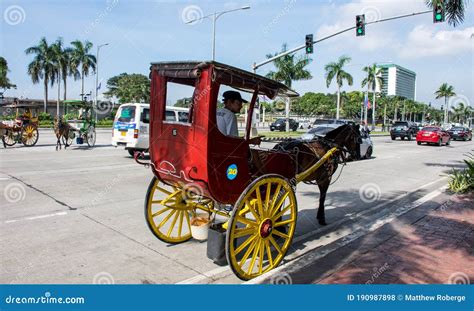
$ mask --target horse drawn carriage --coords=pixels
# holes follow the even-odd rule
[[[65,100],[64,102],[66,109],[66,115],[74,115],[73,119],[63,120],[60,121],[65,124],[55,126],[56,130],[61,132],[60,135],[62,143],[67,147],[71,145],[76,138],[76,144],[82,144],[85,142],[90,147],[94,147],[96,141],[95,120],[94,110],[91,102],[79,100]]]
[[[39,122],[38,117],[39,106],[29,105],[12,104],[10,105],[2,106],[6,109],[14,109],[16,114],[15,119],[10,121],[1,121],[0,128],[2,139],[4,146],[12,146],[18,143],[22,143],[24,146],[29,147],[34,146],[37,142],[39,137],[38,126]]]
[[[251,148],[249,141],[251,132],[252,112],[259,94],[272,99],[279,97],[297,97],[297,93],[280,83],[240,69],[213,61],[209,62],[177,62],[155,63],[151,64],[150,141],[150,164],[154,176],[151,181],[145,198],[145,217],[150,230],[158,239],[171,244],[184,242],[191,239],[191,220],[197,209],[216,216],[212,219],[224,219],[222,226],[226,228],[225,251],[227,261],[236,276],[244,280],[252,279],[278,266],[289,249],[295,232],[297,216],[296,186],[298,182],[317,182],[321,192],[318,220],[324,224],[324,199],[331,176],[346,153],[354,153],[360,140],[359,130],[352,125],[345,125],[328,134],[327,139],[313,142],[291,141],[278,144],[273,149]],[[252,94],[244,137],[229,137],[221,133],[216,125],[216,112],[219,93],[230,88]],[[187,122],[166,121],[167,90],[175,84],[187,85],[194,88]]]

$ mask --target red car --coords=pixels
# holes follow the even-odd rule
[[[444,144],[449,145],[450,143],[451,137],[448,132],[445,131],[438,127],[425,127],[417,133],[416,140],[418,145],[421,145],[421,143],[435,144],[439,146],[441,146],[444,142]]]

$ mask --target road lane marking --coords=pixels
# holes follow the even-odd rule
[[[352,230],[344,228],[336,231],[331,231],[326,234],[317,240],[309,241],[303,249],[294,252],[285,256],[284,260],[286,263],[268,272],[262,276],[255,278],[259,279],[265,275],[271,274],[275,273],[273,271],[292,263],[292,260],[309,252],[315,248],[329,244],[342,238],[343,239],[361,228],[356,228]],[[434,181],[425,184],[408,193],[402,194],[389,201],[383,202],[371,208],[355,214],[346,217],[327,226],[309,232],[300,236],[294,237],[293,244],[303,241],[314,235],[333,228],[341,224],[360,217],[384,206],[399,200],[422,189],[447,178],[448,177],[442,177]],[[207,279],[212,279],[212,277],[231,269],[227,266],[223,266],[200,274],[182,281],[176,284],[194,284],[199,283]],[[431,198],[432,194],[440,190],[435,190],[412,203],[412,204],[426,198]],[[329,236],[329,242],[325,244],[320,244],[320,239],[323,239],[327,236]],[[424,202],[412,208],[412,209],[424,203]],[[252,282],[254,279],[245,283]],[[322,257],[327,254],[326,252]],[[408,209],[404,213],[409,211]],[[392,213],[388,215],[394,215]]]
[[[13,223],[21,221],[32,220],[42,219],[52,217],[58,216],[62,216],[67,214],[67,212],[59,212],[55,213],[49,214],[34,216],[28,217],[10,220],[4,221],[5,224]]]

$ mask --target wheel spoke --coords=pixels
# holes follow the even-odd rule
[[[235,255],[237,255],[248,245],[255,240],[257,236],[254,235],[250,237],[238,247],[235,251]]]
[[[257,186],[256,190],[257,202],[258,214],[263,220],[264,216],[262,204],[262,200],[261,195],[260,188],[261,187]]]
[[[277,230],[273,230],[272,233],[272,234],[276,235],[285,239],[288,239],[289,237],[288,235],[284,233]]]
[[[248,228],[240,228],[236,229],[234,234],[234,238],[238,238],[252,234],[255,232],[255,228],[249,227],[251,228],[246,227]]]
[[[158,226],[158,228],[161,228],[174,214],[178,211],[176,210],[172,210],[172,212],[171,212],[162,220]]]
[[[246,218],[244,218],[240,216],[236,216],[236,221],[237,221],[244,224],[249,226],[256,227],[257,225],[257,223],[250,220]]]
[[[246,204],[246,206],[248,209],[252,214],[256,220],[256,221],[260,221],[260,216],[259,218],[258,214],[255,209],[253,204],[251,204],[247,199]]]
[[[251,244],[247,250],[239,263],[239,266],[241,269],[247,260],[250,254],[256,245],[257,241],[258,240],[253,240],[252,244]],[[236,255],[238,254],[237,252]]]
[[[267,256],[269,263],[270,266],[273,266],[273,260],[271,252],[270,243],[268,240],[264,240],[265,248],[266,248]]]
[[[260,241],[260,246],[259,251],[260,249],[259,260],[259,268],[258,273],[262,275],[263,269],[264,253],[265,249],[263,240]]]
[[[271,243],[281,256],[282,253],[282,250],[281,249],[278,245],[277,243],[272,236],[269,236],[269,239]]]
[[[267,213],[270,212],[270,208],[269,203],[270,205],[270,200],[271,184],[272,184],[270,181],[267,185],[266,195],[265,202],[265,209]]]
[[[275,204],[282,187],[282,184],[278,184],[277,188],[274,194],[274,197],[272,198],[270,206],[268,208],[269,215],[271,215]]]
[[[190,233],[191,231],[191,227],[189,213],[186,211],[184,211],[184,212],[186,216],[188,227]]]
[[[275,205],[271,212],[271,214],[274,214],[280,207],[284,201],[285,201],[289,194],[289,192],[286,192]]]
[[[294,223],[294,219],[289,219],[287,220],[275,223],[274,227],[277,227],[292,223],[293,221]]]
[[[167,235],[169,238],[171,234],[176,223],[176,222],[178,219],[180,213],[175,213],[175,215],[171,224],[170,228],[168,230]]]
[[[277,220],[284,215],[285,212],[289,210],[289,209],[293,207],[293,204],[291,204],[289,205],[282,210],[276,215],[272,216],[272,219],[276,221]],[[277,211],[276,209],[275,212]]]
[[[166,211],[171,210],[171,208],[167,207],[165,207],[165,208],[159,211],[152,214],[152,216],[153,218],[157,216],[158,216]]]
[[[178,228],[178,237],[182,237],[181,236],[183,221],[184,213],[187,211],[180,211],[180,216]]]
[[[260,240],[259,237],[256,241],[256,243],[255,247],[253,251],[251,262],[248,269],[248,274],[251,274],[253,270],[257,257],[257,255],[261,246]]]

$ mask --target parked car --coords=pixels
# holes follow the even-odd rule
[[[450,143],[451,137],[448,133],[449,132],[445,131],[439,127],[435,127],[429,126],[431,127],[425,127],[420,131],[417,133],[416,140],[418,145],[421,145],[422,143],[433,144],[440,146],[445,143],[447,147]]]
[[[278,119],[270,125],[270,130],[273,131],[285,131],[286,129],[286,119],[281,118],[283,119]],[[296,131],[298,129],[299,123],[293,119],[289,119],[289,126],[290,130]]]
[[[411,141],[412,137],[416,136],[419,130],[417,126],[414,122],[406,121],[396,121],[393,125],[390,131],[390,135],[392,140],[394,140],[398,137],[400,137],[402,141],[406,138]]]
[[[355,124],[355,122],[351,120],[343,119],[316,119],[313,123],[313,127],[315,127],[320,125],[331,124]]]
[[[468,140],[472,140],[472,132],[469,128],[465,127],[454,127],[447,131],[453,140],[464,140],[464,141]]]
[[[329,132],[340,126],[342,124],[321,124],[316,127],[311,129],[306,133],[301,136],[301,140],[312,140],[318,137],[323,137]],[[370,158],[373,152],[373,142],[372,142],[369,134],[365,130],[361,129],[362,144],[360,146],[360,151],[361,159],[365,159]]]
[[[302,120],[297,122],[299,122],[299,128],[302,129],[308,129],[312,128],[312,124],[311,121],[307,120]]]

